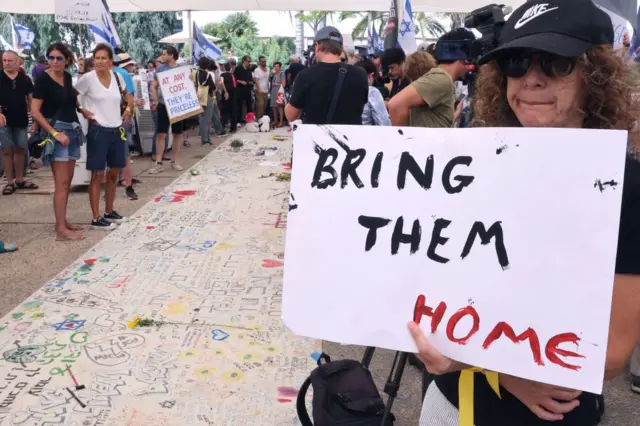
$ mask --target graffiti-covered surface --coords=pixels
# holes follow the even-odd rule
[[[0,321],[0,425],[152,426],[177,425],[296,425],[295,402],[298,388],[315,364],[321,342],[294,336],[281,322],[281,311],[284,240],[289,202],[287,177],[291,140],[284,132],[276,138],[272,134],[242,135],[244,146],[234,150],[226,143],[177,180],[120,227]]]

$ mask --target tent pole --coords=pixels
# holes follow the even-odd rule
[[[193,25],[192,21],[191,10],[187,10],[187,16],[188,34],[189,40],[188,44],[190,48],[189,50],[190,52],[190,59],[193,59],[193,50],[194,46],[193,41]]]

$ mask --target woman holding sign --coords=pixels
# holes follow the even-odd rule
[[[610,17],[588,0],[546,0],[543,4],[528,2],[513,12],[502,31],[500,46],[481,59],[482,66],[477,83],[475,119],[488,127],[543,127],[633,130],[640,110],[638,102],[633,99],[632,71],[613,49],[613,31]],[[431,346],[421,328],[413,322],[408,326],[419,350],[418,356],[436,377],[426,393],[420,426],[494,426],[531,425],[594,426],[599,420],[596,395],[535,382],[507,375],[480,371],[471,390],[465,380],[474,374],[470,368],[444,356]],[[626,160],[613,296],[604,379],[611,379],[623,371],[640,336],[640,196],[640,163],[630,157]],[[556,365],[579,364],[580,351],[574,353],[575,345],[566,344],[547,356],[554,356]],[[529,345],[523,329],[496,337]],[[637,150],[638,134],[630,132],[630,150]],[[428,314],[434,316],[438,313],[429,309]]]

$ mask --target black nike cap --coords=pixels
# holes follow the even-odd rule
[[[479,59],[479,63],[483,64],[495,59],[510,50],[528,49],[546,52],[566,57],[575,57],[581,55],[591,48],[601,45],[613,45],[614,39],[613,25],[609,15],[590,0],[548,0],[543,2],[537,1],[529,1],[525,3],[512,13],[502,30],[500,35],[499,46]]]

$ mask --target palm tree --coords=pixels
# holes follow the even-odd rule
[[[447,18],[451,21],[450,30],[452,30],[456,28],[460,28],[465,26],[464,21],[468,13],[452,12],[448,13],[442,13],[438,15],[443,18]]]
[[[305,23],[309,25],[315,36],[315,34],[321,27],[326,21],[327,17],[331,16],[335,12],[331,11],[307,11],[309,12],[300,13],[296,15],[298,19]]]
[[[370,17],[372,19],[374,27],[378,30],[378,34],[382,35],[389,16],[389,12],[342,12],[339,16],[339,21],[354,18],[359,18],[359,20],[354,28],[352,36],[354,39],[366,36]],[[429,36],[433,36],[437,37],[446,32],[444,25],[440,22],[441,16],[422,12],[418,12],[414,14],[414,21],[417,33],[419,32],[423,38]]]

